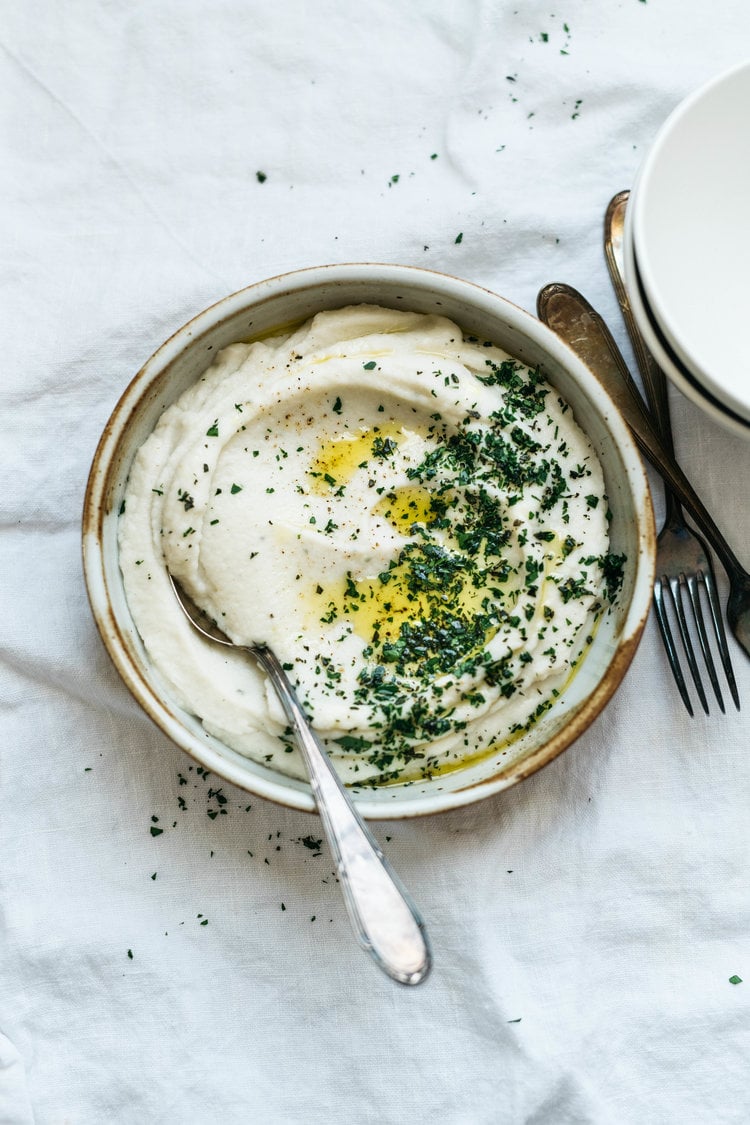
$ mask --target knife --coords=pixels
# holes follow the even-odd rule
[[[651,419],[625,361],[605,322],[583,295],[571,286],[561,283],[551,283],[541,289],[537,298],[538,318],[554,331],[586,364],[612,398],[628,425],[639,448],[677,495],[715,550],[727,572],[743,572],[739,562],[676,460],[664,444]]]

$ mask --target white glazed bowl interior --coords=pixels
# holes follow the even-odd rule
[[[628,555],[623,587],[616,609],[602,619],[590,650],[569,687],[528,734],[503,751],[497,751],[464,768],[423,781],[352,791],[362,814],[370,819],[414,816],[459,807],[507,788],[552,760],[586,729],[614,692],[632,659],[650,608],[654,558],[653,516],[644,468],[626,426],[596,378],[550,330],[531,315],[485,289],[448,276],[410,267],[365,264],[316,267],[264,281],[225,298],[188,322],[150,358],[125,391],[105,429],[93,462],[84,507],[83,538],[84,571],[93,613],[103,641],[127,687],[158,726],[206,769],[253,793],[291,807],[311,811],[314,807],[309,786],[240,755],[205,732],[199,720],[177,706],[165,691],[148,658],[130,614],[118,562],[117,521],[133,457],[165,409],[206,370],[221,347],[306,319],[321,310],[367,303],[449,316],[466,332],[494,342],[528,365],[538,365],[569,403],[580,425],[592,440],[602,463],[611,511],[611,550]]]
[[[634,201],[637,197],[638,180],[626,210],[623,250],[625,262],[625,281],[632,312],[647,346],[664,373],[681,392],[715,421],[732,432],[746,438],[750,437],[750,423],[730,409],[703,385],[688,366],[684,364],[671,346],[644,289],[639,260],[636,256],[633,234]]]
[[[705,392],[731,413],[750,422],[750,367],[745,340],[747,309],[747,263],[750,258],[750,224],[748,220],[748,185],[750,181],[750,128],[747,121],[750,102],[750,63],[746,62],[708,82],[681,103],[662,125],[641,167],[630,203],[632,212],[631,235],[642,291],[669,349]]]

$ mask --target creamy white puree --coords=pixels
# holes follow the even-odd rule
[[[347,782],[410,779],[446,768],[511,739],[535,720],[565,686],[617,581],[617,561],[608,554],[607,506],[601,469],[591,445],[554,389],[498,348],[466,338],[448,319],[364,306],[321,313],[288,335],[225,348],[212,366],[163,416],[134,459],[120,525],[120,558],[128,602],[149,656],[181,705],[200,717],[207,730],[241,753],[301,777],[303,768],[288,740],[280,705],[252,657],[203,641],[184,620],[167,582],[165,564],[236,643],[266,642],[285,665],[304,705]]]

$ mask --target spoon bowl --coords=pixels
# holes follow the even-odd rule
[[[261,664],[278,696],[308,771],[312,790],[328,844],[333,856],[349,916],[357,939],[384,972],[398,983],[415,985],[425,980],[431,968],[431,956],[422,919],[355,807],[303,711],[289,678],[272,650],[264,645],[235,645],[189,597],[171,573],[167,572],[175,597],[191,625],[208,641],[242,649]]]

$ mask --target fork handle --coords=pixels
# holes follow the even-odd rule
[[[654,423],[668,453],[674,457],[675,452],[666,376],[648,349],[635,317],[625,283],[625,255],[624,251],[625,219],[630,193],[628,189],[615,195],[610,201],[605,214],[604,227],[604,243],[605,257],[613,286],[633,349]],[[669,487],[665,487],[665,526],[684,525],[680,502]],[[706,564],[712,568],[710,556]]]
[[[607,207],[604,225],[605,257],[619,306],[626,326],[643,383],[646,396],[664,445],[668,452],[674,455],[674,445],[669,404],[667,379],[647,347],[633,313],[624,280],[624,253],[622,244],[625,212],[630,194],[626,189],[614,196]]]
[[[386,974],[399,983],[413,985],[425,980],[431,965],[431,957],[423,922],[410,898],[356,809],[309,723],[286,674],[274,653],[266,647],[254,646],[248,650],[257,658],[269,676],[295,735],[297,745],[307,766],[312,790],[327,840],[333,855],[349,916],[359,942]]]
[[[660,473],[685,506],[716,552],[728,573],[742,571],[741,565],[651,420],[636,385],[618,348],[605,322],[582,295],[572,287],[561,283],[551,283],[538,293],[537,306],[539,318],[553,330],[586,364],[612,398],[630,428],[641,451]]]

